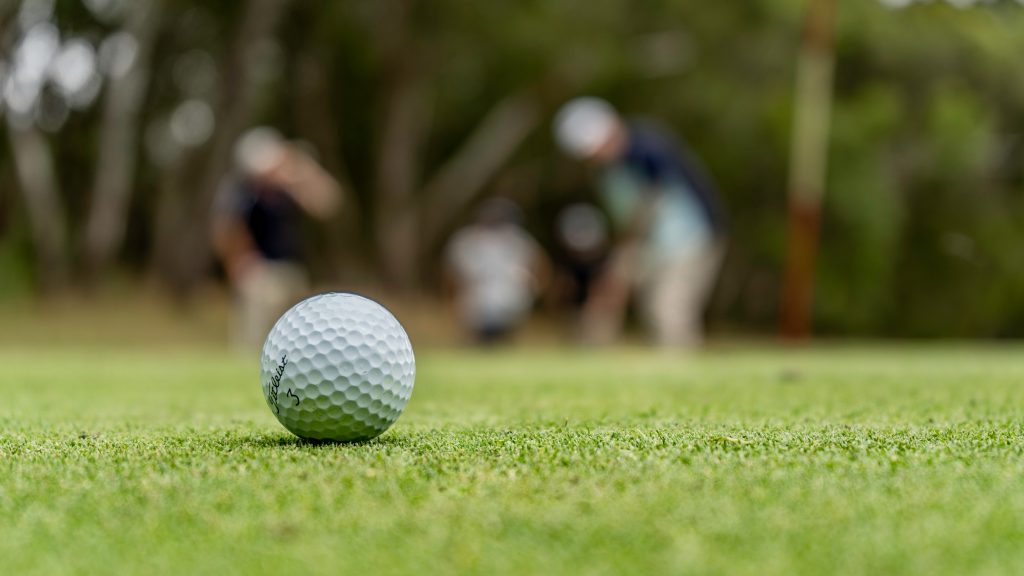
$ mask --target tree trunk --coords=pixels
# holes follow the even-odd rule
[[[788,256],[782,304],[782,334],[788,338],[803,339],[811,336],[813,321],[813,292],[819,237],[822,199],[825,189],[834,61],[834,35],[836,0],[809,0],[797,73],[793,146],[791,156],[789,196],[789,225]]]
[[[487,184],[541,122],[540,106],[529,92],[523,92],[506,97],[493,107],[459,149],[437,172],[426,186],[423,195],[423,232],[421,246],[428,250],[436,247],[456,216],[484,190]]]
[[[417,175],[419,164],[419,149],[423,134],[422,87],[415,71],[410,66],[398,74],[392,89],[386,111],[378,159],[375,216],[375,233],[385,279],[400,288],[412,288],[418,279],[418,231],[414,195],[417,185]]]
[[[419,70],[417,49],[408,36],[410,3],[401,0],[384,5],[386,10],[378,34],[378,40],[384,53],[388,74],[379,144],[377,151],[376,188],[374,211],[376,242],[382,271],[386,280],[396,287],[406,289],[413,287],[418,279],[418,231],[414,195],[418,185],[419,153],[425,127],[423,77]]]
[[[352,184],[338,137],[339,131],[344,131],[344,125],[340,129],[336,112],[338,98],[333,97],[328,79],[330,64],[325,58],[323,48],[314,40],[308,43],[299,55],[296,67],[297,94],[294,109],[297,136],[306,139],[314,145],[324,168],[337,179],[341,187],[342,199],[341,209],[325,229],[327,235],[328,251],[324,263],[344,274],[364,264],[363,214],[359,199]]]
[[[104,104],[98,156],[90,210],[83,235],[85,273],[88,281],[93,282],[108,268],[122,247],[137,164],[140,115],[150,77],[150,60],[160,18],[159,2],[137,0],[132,6],[124,29],[136,39],[138,47],[135,63],[127,73],[110,81]]]
[[[58,181],[50,148],[45,136],[31,125],[23,129],[14,127],[8,122],[8,131],[11,143],[11,150],[28,219],[34,248],[36,252],[37,280],[40,290],[44,292],[52,292],[64,287],[68,276],[67,235],[65,211],[60,197]]]
[[[251,50],[270,38],[285,13],[290,0],[249,0],[245,13],[227,62],[222,67],[221,97],[215,112],[218,125],[212,140],[197,153],[198,177],[183,179],[181,186],[195,186],[196,193],[191,196],[180,189],[166,192],[179,198],[167,203],[174,206],[182,197],[189,200],[178,204],[181,208],[178,215],[169,217],[173,223],[165,226],[165,232],[173,237],[157,239],[156,245],[172,250],[172,254],[157,254],[158,265],[168,273],[171,284],[179,292],[189,292],[197,285],[210,263],[212,253],[209,236],[211,209],[216,192],[224,176],[230,168],[233,146],[252,118],[266,90],[261,84],[262,78],[259,68],[263,63],[254,59]]]

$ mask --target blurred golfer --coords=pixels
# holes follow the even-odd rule
[[[521,224],[521,212],[513,202],[505,199],[493,199],[484,203],[478,211],[475,222],[459,230],[451,239],[446,250],[446,260],[460,322],[478,344],[492,344],[507,337],[523,324],[531,309],[541,286],[546,281],[548,264],[540,247]]]
[[[309,291],[309,277],[303,261],[302,230],[306,216],[325,220],[337,210],[340,199],[339,185],[305,152],[270,128],[254,128],[241,137],[235,148],[235,171],[222,185],[214,206],[213,244],[235,293],[237,310],[233,340],[238,346],[250,350],[259,348],[278,316]]]
[[[566,153],[600,169],[599,193],[619,235],[608,266],[592,292],[584,310],[584,322],[591,340],[601,343],[614,339],[621,331],[625,309],[634,289],[637,293],[642,315],[660,345],[684,347],[699,344],[702,337],[702,314],[719,270],[723,252],[724,226],[716,191],[699,166],[669,133],[653,122],[625,122],[610,104],[598,98],[584,97],[569,101],[559,112],[555,120],[555,138]]]

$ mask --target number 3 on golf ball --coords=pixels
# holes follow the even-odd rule
[[[389,428],[399,417],[411,396],[415,377],[415,359],[410,341],[403,327],[387,309],[373,301],[354,294],[326,293],[304,300],[287,311],[276,323],[266,339],[261,355],[261,382],[264,395],[271,410],[284,427],[299,437],[312,440],[359,441],[374,438]]]

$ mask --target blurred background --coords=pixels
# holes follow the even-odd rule
[[[1016,251],[1024,238],[1024,1],[788,0],[635,2],[616,0],[542,2],[245,0],[212,3],[187,0],[0,0],[0,329],[4,341],[101,338],[109,330],[126,339],[231,339],[253,299],[294,300],[302,293],[331,289],[359,291],[389,304],[420,342],[486,341],[514,330],[516,340],[551,342],[586,338],[586,283],[599,283],[623,238],[599,193],[595,168],[560,149],[555,116],[565,103],[584,95],[599,96],[625,117],[653,118],[681,139],[711,179],[728,223],[723,262],[702,309],[712,339],[774,336],[1008,338],[1024,336],[1024,261]],[[288,235],[299,270],[286,295],[252,295],[244,282],[249,253],[271,254],[255,227],[247,193],[266,187],[285,189],[300,210]],[[506,272],[472,268],[507,256],[530,270],[522,317],[499,330],[471,326],[457,303],[476,273],[491,282]],[[518,249],[496,241],[493,253],[465,251],[491,245],[459,232],[497,221],[515,225]],[[291,159],[271,180],[247,178],[278,163],[271,151],[287,149]],[[643,338],[643,313],[625,308],[626,338]]]

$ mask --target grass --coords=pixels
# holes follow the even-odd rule
[[[1024,354],[1013,348],[733,350],[683,360],[646,352],[421,352],[415,395],[402,419],[379,440],[359,445],[315,445],[298,442],[280,427],[262,402],[253,362],[214,352],[18,348],[0,351],[0,556],[8,574],[119,573],[154,574],[522,573],[937,574],[1024,573]]]

